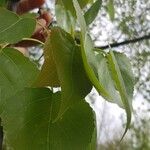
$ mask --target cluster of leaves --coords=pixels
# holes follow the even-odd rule
[[[0,116],[2,120],[6,142],[9,146],[16,150],[28,150],[32,149],[49,150],[81,150],[92,150],[96,149],[96,140],[95,119],[93,111],[84,99],[90,92],[93,86],[106,100],[115,103],[126,110],[127,116],[127,124],[123,137],[130,125],[131,117],[133,88],[134,82],[133,76],[128,58],[123,54],[115,52],[111,50],[109,52],[101,51],[95,53],[93,43],[88,32],[88,26],[95,18],[101,6],[101,0],[94,1],[92,0],[79,0],[79,4],[77,0],[68,1],[66,0],[57,0],[56,7],[56,15],[58,26],[52,28],[45,43],[44,50],[44,56],[45,60],[41,70],[38,69],[35,64],[15,49],[6,46],[16,43],[22,40],[22,39],[30,37],[33,33],[36,25],[35,19],[25,16],[19,16],[5,9],[0,8],[0,22],[0,101]],[[80,44],[76,44],[76,26],[77,22],[80,28]],[[56,87],[61,87],[61,92],[55,92],[52,90]],[[82,10],[87,5],[91,6],[84,14]]]

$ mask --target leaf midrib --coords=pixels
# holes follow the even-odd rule
[[[23,20],[23,18],[19,18],[19,20],[15,22],[6,28],[4,30],[0,31],[0,33],[4,32],[10,29],[10,28],[14,28],[12,27],[14,26],[19,22],[22,20]]]

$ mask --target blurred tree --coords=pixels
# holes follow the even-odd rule
[[[104,144],[100,145],[100,150],[111,150],[115,149],[121,150],[125,149],[126,150],[150,150],[150,139],[149,135],[150,127],[149,120],[150,122],[150,47],[150,0],[127,0],[129,1],[121,0],[114,0],[115,15],[113,20],[109,18],[107,11],[108,0],[102,3],[103,6],[98,16],[95,21],[91,26],[91,32],[95,41],[95,45],[100,48],[106,50],[110,47],[118,51],[123,51],[129,56],[133,66],[133,70],[136,78],[135,97],[134,101],[138,104],[138,108],[134,107],[134,119],[129,134],[131,135],[125,141],[121,143],[121,145],[116,148],[119,139],[115,136],[112,141],[109,141]],[[142,95],[142,101],[138,95]]]

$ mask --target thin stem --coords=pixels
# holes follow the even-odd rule
[[[24,38],[21,40],[25,40],[37,42],[43,45],[44,45],[46,44],[41,41],[33,38]]]

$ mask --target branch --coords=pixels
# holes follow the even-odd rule
[[[129,40],[124,40],[126,41],[116,43],[112,43],[112,44],[98,47],[95,47],[95,48],[104,50],[105,49],[109,48],[109,47],[113,48],[114,47],[119,47],[120,46],[129,44],[138,42],[143,40],[147,40],[150,39],[150,34],[148,35],[147,35],[137,38]]]

